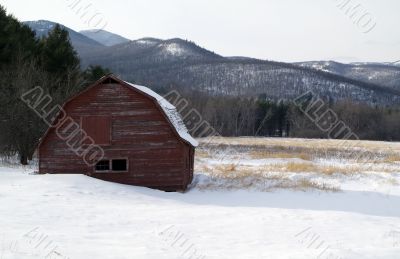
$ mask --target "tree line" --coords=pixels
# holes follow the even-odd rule
[[[8,15],[4,7],[0,6],[0,153],[8,155],[18,154],[22,164],[27,164],[35,151],[40,138],[46,130],[46,125],[37,114],[21,101],[21,96],[30,89],[39,86],[48,94],[52,97],[55,104],[61,104],[70,96],[81,90],[108,71],[100,67],[90,67],[82,72],[80,65],[80,60],[70,42],[68,32],[59,26],[55,26],[51,32],[46,36],[38,38],[32,30],[12,16]]]
[[[195,108],[201,115],[203,120],[207,121],[221,136],[254,136],[277,137],[320,138],[329,138],[333,137],[319,127],[316,119],[309,118],[305,112],[301,110],[301,107],[292,100],[281,100],[279,101],[268,99],[266,93],[253,97],[211,96],[203,93],[181,88],[179,92],[189,103],[190,108],[185,109]],[[324,98],[324,107],[320,113],[329,109],[337,116],[337,119],[342,121],[349,131],[356,134],[360,139],[371,140],[400,141],[400,105],[386,106],[378,106],[350,100],[333,101],[331,98]],[[174,87],[162,88],[157,90],[165,94],[176,88]],[[196,130],[192,134],[196,135]]]

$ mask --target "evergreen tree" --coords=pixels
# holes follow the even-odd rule
[[[70,41],[69,35],[68,31],[57,24],[49,33],[47,36],[40,39],[40,63],[44,71],[48,73],[50,84],[48,90],[52,97],[57,100],[58,103],[62,103],[66,99],[84,88],[85,84],[80,71],[80,60]]]
[[[44,70],[50,73],[63,79],[69,73],[79,71],[80,61],[76,52],[71,44],[69,37],[68,31],[57,24],[49,33],[47,37],[43,37],[40,41],[41,53],[41,60]]]
[[[83,76],[85,80],[86,85],[91,85],[102,77],[108,74],[110,74],[110,70],[101,66],[98,65],[94,66],[90,65],[83,73]]]
[[[6,11],[4,7],[0,5],[0,69],[5,69],[13,64],[17,58],[21,58],[25,60],[32,58],[38,54],[38,41],[35,37],[35,33],[27,26],[21,23],[11,15],[7,15]]]

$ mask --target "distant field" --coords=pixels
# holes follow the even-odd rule
[[[297,147],[307,149],[316,149],[320,150],[329,149],[336,149],[340,146],[342,147],[346,146],[350,147],[368,149],[366,150],[382,151],[386,150],[387,151],[392,150],[400,152],[400,142],[367,141],[360,140],[360,141],[347,140],[321,139],[313,139],[291,138],[269,138],[247,137],[218,137],[214,138],[208,138],[200,139],[200,142],[203,146],[211,144],[211,145],[220,144],[248,147],[248,146],[255,147],[262,147],[275,149],[278,148],[289,148]],[[349,143],[347,145],[342,143]]]
[[[341,190],[340,183],[344,181],[351,181],[357,178],[370,181],[384,185],[399,186],[400,160],[400,143],[369,141],[356,141],[305,139],[273,138],[259,138],[241,137],[239,138],[217,138],[200,140],[200,146],[197,150],[195,164],[195,170],[197,177],[194,186],[201,189],[217,189],[221,188],[236,189],[254,189],[266,191],[285,188],[301,190],[309,190],[316,189],[335,192]]]

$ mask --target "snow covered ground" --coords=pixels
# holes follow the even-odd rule
[[[185,258],[387,258],[400,259],[400,165],[397,161],[380,163],[364,172],[343,170],[351,160],[336,162],[338,158],[322,159],[315,156],[305,156],[302,149],[290,159],[283,149],[268,158],[261,157],[247,147],[238,149],[244,158],[237,164],[231,164],[235,157],[229,157],[222,161],[209,156],[201,146],[196,159],[196,179],[191,189],[185,193],[169,193],[138,187],[128,186],[101,181],[81,175],[34,175],[35,166],[25,168],[4,163],[0,167],[0,258]],[[318,171],[323,164],[329,164],[330,171]],[[390,144],[380,143],[384,147]],[[298,166],[305,162],[305,167]],[[292,147],[297,145],[288,143]]]

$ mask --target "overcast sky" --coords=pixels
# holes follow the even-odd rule
[[[154,37],[164,39],[177,37],[191,40],[203,47],[225,56],[246,56],[264,59],[290,62],[314,60],[359,61],[400,61],[400,0],[239,0],[119,0],[107,1],[85,0],[0,0],[1,4],[6,7],[9,12],[22,21],[43,19],[58,22],[75,30],[96,29],[105,25],[105,30],[119,34],[130,39],[137,39],[143,37]],[[358,13],[354,13],[349,9],[359,4]],[[86,7],[86,15],[82,16]],[[349,1],[348,5],[341,4]]]

